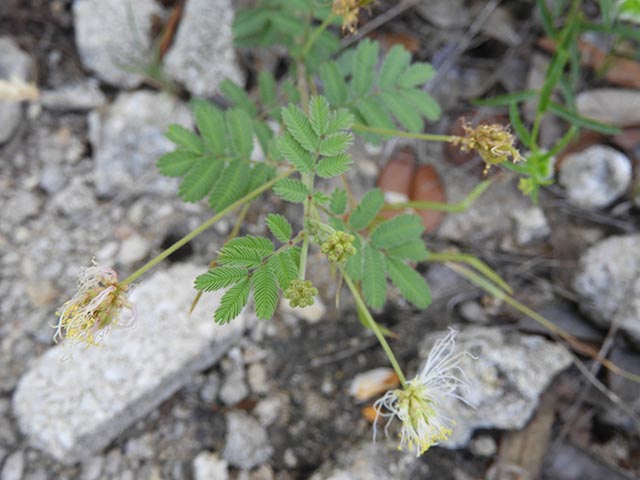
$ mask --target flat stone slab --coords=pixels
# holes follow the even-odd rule
[[[478,429],[493,429],[516,430],[523,428],[537,409],[540,396],[558,373],[567,368],[571,363],[571,357],[565,348],[540,336],[520,334],[516,331],[504,331],[497,327],[470,327],[461,331],[456,338],[455,352],[465,351],[475,356],[477,360],[467,356],[459,363],[470,383],[469,388],[458,389],[457,393],[467,400],[475,409],[455,398],[447,397],[442,402],[443,415],[456,421],[452,436],[439,445],[451,449],[463,448],[468,445],[474,431]],[[425,360],[436,339],[442,336],[444,331],[427,336],[423,343],[420,355]]]
[[[213,314],[221,296],[217,294],[205,294],[192,314],[187,313],[195,294],[192,280],[205,269],[192,264],[178,264],[165,271],[159,271],[141,283],[130,296],[140,315],[136,327],[129,329],[115,329],[106,335],[102,344],[96,347],[58,345],[52,348],[36,361],[20,381],[13,399],[13,407],[20,427],[32,446],[44,450],[59,461],[70,465],[87,458],[106,447],[116,436],[134,422],[147,414],[184,385],[193,373],[213,365],[240,337],[244,327],[243,314],[226,326],[214,324]]]

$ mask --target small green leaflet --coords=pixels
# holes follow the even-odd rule
[[[279,297],[276,279],[270,265],[267,263],[256,269],[253,273],[251,279],[253,290],[253,295],[256,315],[261,319],[266,320],[270,319],[273,315],[277,306]]]
[[[212,157],[208,156],[198,161],[196,165],[191,168],[184,178],[179,188],[179,196],[186,202],[195,202],[200,200],[206,196],[212,188],[224,166],[223,162]]]
[[[321,96],[312,96],[309,102],[309,118],[314,131],[318,137],[326,134],[330,118],[330,109],[329,104],[325,98]]]
[[[263,237],[245,236],[233,239],[226,243],[220,251],[217,260],[219,264],[252,268],[259,266],[264,258],[273,252],[274,247],[271,241]]]
[[[279,214],[268,214],[266,218],[266,222],[267,226],[276,239],[282,242],[288,242],[291,237],[292,233],[292,228],[290,224],[284,216]]]
[[[402,214],[380,223],[371,233],[371,242],[374,247],[379,248],[392,248],[420,238],[425,229],[422,221],[420,217],[414,214]]]
[[[298,273],[298,262],[294,257],[294,249],[288,249],[270,257],[268,263],[272,269],[272,270],[276,277],[279,285],[282,290],[286,290],[289,286],[289,283],[297,277]]]
[[[190,169],[202,158],[201,154],[192,152],[185,150],[175,150],[164,155],[158,160],[157,165],[158,169],[162,175],[170,177],[178,177],[187,174]]]
[[[224,116],[221,110],[209,102],[202,100],[193,100],[192,106],[196,120],[196,124],[206,147],[210,152],[219,155],[224,155],[226,143],[225,140],[226,135],[225,130]]]
[[[246,268],[227,266],[221,266],[211,269],[205,273],[200,275],[196,278],[194,286],[196,290],[208,292],[224,288],[236,283],[243,278],[249,275]]]
[[[417,262],[425,260],[429,255],[424,243],[420,238],[391,248],[386,251],[388,256],[403,260]]]
[[[169,126],[165,136],[174,143],[185,150],[202,154],[204,151],[204,146],[199,136],[184,127],[180,125],[173,124]]]
[[[345,213],[347,204],[347,194],[345,190],[341,189],[337,189],[333,191],[330,200],[330,208],[331,212],[337,215],[341,215]]]
[[[418,308],[427,308],[431,302],[431,296],[429,286],[421,275],[402,261],[392,258],[387,257],[386,261],[388,273],[394,285],[397,286],[402,296]]]
[[[363,258],[364,262],[363,266],[362,287],[365,300],[368,305],[373,308],[380,308],[384,305],[386,298],[387,285],[385,271],[385,259],[383,254],[367,243],[363,244]]]
[[[247,276],[225,292],[221,299],[219,307],[216,309],[214,317],[216,323],[221,324],[229,323],[230,321],[238,316],[246,305],[249,297],[251,284],[249,279]]]
[[[280,152],[299,171],[303,173],[312,173],[314,169],[314,159],[313,155],[304,149],[294,138],[290,133],[286,132],[277,139],[277,145]]]
[[[375,218],[381,209],[384,203],[384,194],[378,187],[367,192],[359,204],[352,213],[349,219],[349,224],[353,229],[358,230],[366,228]]]
[[[291,104],[282,110],[282,117],[288,131],[303,148],[310,153],[314,153],[317,149],[319,145],[319,138],[315,133],[310,122],[302,110],[295,105]]]
[[[348,171],[352,163],[352,157],[344,152],[335,156],[322,158],[318,163],[316,170],[319,177],[326,178],[330,178],[339,175]]]
[[[279,181],[275,184],[273,189],[276,194],[286,201],[294,203],[300,203],[307,199],[310,193],[306,186],[297,180],[286,178]]]

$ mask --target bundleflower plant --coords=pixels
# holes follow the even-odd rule
[[[118,281],[118,276],[114,269],[98,265],[94,261],[92,266],[81,269],[77,282],[77,291],[73,297],[62,305],[61,309],[56,313],[59,317],[54,336],[54,341],[66,340],[90,345],[97,345],[104,335],[115,326],[126,327],[131,326],[135,323],[137,315],[134,307],[127,297],[130,285]],[[120,314],[122,310],[130,310],[129,318]]]
[[[426,363],[418,375],[406,382],[402,388],[389,391],[375,402],[376,424],[379,417],[389,418],[385,427],[385,434],[393,417],[401,421],[400,442],[399,449],[407,448],[416,452],[416,456],[420,456],[433,446],[447,439],[451,436],[455,422],[443,413],[444,402],[449,398],[457,399],[469,405],[468,401],[457,393],[460,387],[468,386],[469,382],[462,369],[460,363],[465,356],[472,356],[467,352],[454,353],[456,330],[450,329],[447,335],[437,340],[429,354]],[[376,427],[374,423],[374,440],[376,433]]]

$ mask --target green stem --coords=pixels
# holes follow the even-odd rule
[[[374,127],[358,124],[354,124],[351,129],[357,132],[369,132],[383,135],[417,139],[421,140],[430,141],[451,142],[461,138],[456,136],[435,134],[415,133],[408,132],[397,130]]]
[[[493,182],[493,179],[489,179],[483,181],[475,187],[467,197],[462,201],[458,203],[452,204],[440,202],[428,201],[413,201],[387,204],[383,205],[382,210],[403,210],[408,208],[412,208],[416,210],[431,210],[455,213],[464,211],[472,205],[487,189]]]
[[[173,244],[165,250],[145,264],[120,283],[127,284],[132,282],[165,259],[177,250],[192,240],[197,236],[209,228],[226,215],[240,207],[268,189],[278,181],[292,174],[294,170],[288,170],[278,176],[252,191],[247,194],[218,213],[198,227]]]
[[[312,33],[305,44],[300,54],[299,58],[300,60],[304,59],[319,37],[326,29],[336,17],[336,16],[333,12],[325,18],[325,19]]]
[[[467,264],[476,269],[501,289],[510,294],[514,293],[512,289],[497,273],[481,260],[474,256],[469,254],[449,252],[429,252],[429,255],[426,260],[430,262],[462,262]]]
[[[299,278],[304,281],[306,272],[306,265],[310,239],[306,225],[303,225],[304,233],[303,242],[301,248],[299,270]],[[309,192],[313,192],[313,175],[309,174],[303,174],[302,179]],[[303,221],[305,223],[310,214],[311,200],[309,197],[304,201],[303,208]]]
[[[364,315],[370,326],[377,338],[389,360],[403,387],[406,388],[407,381],[401,368],[392,350],[380,329],[380,328],[372,316],[357,288],[342,266],[339,266],[341,273],[353,296],[357,306]]]

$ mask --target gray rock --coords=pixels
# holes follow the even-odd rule
[[[215,453],[205,452],[200,452],[193,461],[194,480],[228,480],[228,466],[227,461],[219,458]]]
[[[560,166],[559,182],[565,187],[567,196],[570,202],[577,206],[584,208],[599,208],[606,207],[626,192],[631,182],[632,173],[631,162],[624,154],[610,147],[601,145],[595,145],[583,151],[566,156]]]
[[[133,2],[126,0],[78,0],[73,3],[75,38],[81,60],[86,68],[94,72],[102,80],[113,85],[128,88],[134,87],[142,83],[142,77],[124,69],[142,65],[151,59],[149,34],[153,16],[161,13],[160,7],[152,0],[137,0]]]
[[[218,375],[214,374],[209,374],[207,378],[202,387],[200,393],[200,398],[205,402],[209,403],[213,403],[216,399],[218,395],[220,388],[220,379]]]
[[[367,441],[338,455],[337,461],[328,461],[316,471],[310,480],[364,480],[426,478],[445,478],[430,475],[430,468],[410,453],[398,451],[397,445],[390,442],[375,442]]]
[[[455,351],[466,351],[478,358],[465,357],[460,364],[471,385],[456,392],[476,408],[471,407],[457,399],[448,396],[442,403],[442,413],[456,422],[451,438],[439,444],[451,450],[467,446],[474,430],[482,428],[516,430],[524,427],[536,409],[540,396],[550,383],[555,375],[570,365],[571,357],[564,348],[541,337],[514,332],[504,333],[499,328],[471,327],[460,332],[456,339]],[[442,332],[428,336],[423,343],[420,354],[425,360],[436,339],[442,336]]]
[[[227,415],[227,429],[226,442],[222,457],[231,465],[235,467],[248,470],[258,466],[268,460],[273,453],[273,448],[269,443],[266,430],[261,426],[255,418],[245,413],[233,411]]]
[[[221,81],[227,78],[243,85],[243,76],[237,64],[233,43],[231,28],[234,14],[230,0],[188,0],[174,41],[165,59],[166,72],[173,79],[183,84],[193,95],[210,97],[215,94]]]
[[[80,477],[81,480],[99,480],[104,466],[105,460],[104,456],[94,456],[87,460],[82,462],[82,467]]]
[[[249,393],[248,387],[245,381],[245,375],[243,367],[239,366],[231,371],[225,378],[220,389],[220,398],[225,405],[231,406],[236,404],[246,398]]]
[[[620,127],[635,125],[640,123],[640,93],[636,90],[612,89],[597,89],[583,92],[578,95],[576,99],[576,106],[579,114],[605,123],[609,123]]]
[[[12,197],[11,197],[4,207],[6,218],[8,221],[18,225],[22,223],[29,218],[36,216],[40,212],[41,202],[36,194],[26,191],[20,191]]]
[[[0,79],[7,80],[17,79],[23,81],[27,81],[31,71],[31,60],[29,56],[21,50],[11,38],[7,37],[0,37]],[[22,119],[22,107],[20,102],[12,101],[0,101],[0,145],[9,140]]]
[[[136,234],[129,237],[122,242],[118,255],[117,260],[121,265],[130,266],[144,259],[149,253],[151,246],[148,240],[141,236]]]
[[[23,451],[16,451],[7,458],[2,469],[0,473],[0,480],[21,480],[24,470],[25,462],[24,455]]]
[[[416,7],[419,14],[436,26],[444,29],[457,28],[461,28],[466,26],[471,22],[471,17],[468,9],[464,7],[464,0],[434,0],[427,4],[419,3]]]
[[[474,323],[481,324],[485,324],[489,323],[490,319],[488,314],[485,309],[479,302],[470,300],[462,303],[459,308],[459,312],[463,319],[469,322]]]
[[[512,214],[512,218],[514,222],[514,233],[516,243],[522,246],[545,238],[550,235],[551,231],[543,210],[539,207],[534,206],[525,209],[515,210]]]
[[[613,236],[599,242],[584,252],[579,261],[579,268],[573,283],[574,290],[585,299],[580,308],[600,327],[607,328],[614,322],[640,346],[640,235],[635,235]]]
[[[269,390],[269,385],[267,377],[267,372],[264,364],[260,363],[254,363],[249,366],[247,370],[247,377],[249,385],[252,391],[257,394],[266,394]]]
[[[281,415],[283,408],[283,401],[277,397],[267,397],[267,398],[260,400],[256,405],[253,411],[262,425],[266,427],[274,423]]]
[[[40,177],[39,185],[47,194],[52,195],[62,190],[66,186],[67,180],[59,165],[54,165],[46,164],[41,172]]]
[[[105,95],[100,89],[97,81],[91,79],[82,83],[78,83],[70,85],[54,90],[45,90],[41,92],[40,99],[41,104],[47,109],[59,111],[84,111],[99,108],[105,105],[107,100]]]
[[[97,348],[89,348],[60,345],[51,349],[37,361],[19,383],[13,399],[14,410],[21,428],[33,446],[44,450],[65,464],[72,464],[101,450],[120,432],[153,409],[185,384],[193,373],[212,365],[240,336],[244,322],[243,316],[224,326],[218,326],[210,319],[219,301],[219,295],[205,295],[192,315],[187,314],[193,298],[192,281],[201,271],[201,267],[189,264],[178,264],[165,271],[159,271],[140,284],[130,297],[140,315],[135,329],[115,329],[105,336],[103,345]]]
[[[472,440],[470,444],[470,450],[473,455],[481,457],[490,457],[494,455],[497,451],[497,447],[496,442],[491,436],[487,435],[481,435]]]
[[[155,165],[159,157],[173,148],[173,144],[163,136],[167,126],[174,123],[190,128],[193,124],[189,110],[184,104],[166,94],[141,91],[130,94],[121,94],[114,103],[102,112],[93,111],[89,117],[89,135],[94,150],[96,190],[99,196],[110,197],[127,192],[132,195],[143,191],[147,193],[166,193],[175,195],[175,181],[158,175]]]

